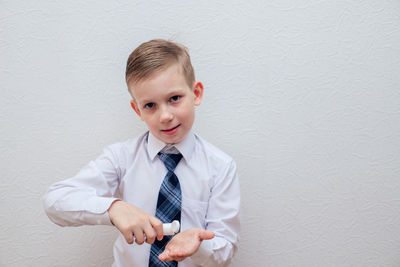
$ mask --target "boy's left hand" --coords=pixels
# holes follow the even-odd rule
[[[211,231],[198,228],[191,228],[180,233],[174,236],[169,242],[166,246],[164,252],[159,255],[159,259],[162,261],[170,261],[174,260],[177,261],[181,261],[197,252],[198,249],[202,241],[214,238],[215,234]]]

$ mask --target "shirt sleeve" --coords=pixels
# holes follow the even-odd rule
[[[212,239],[203,241],[200,246],[199,250],[190,258],[197,264],[205,267],[216,266],[228,266],[237,250],[238,246],[240,230],[239,212],[240,208],[240,188],[236,165],[233,160],[225,169],[220,172],[211,193],[206,220],[206,229],[214,232],[216,236]]]
[[[114,201],[118,199],[114,197],[116,191],[119,185],[120,167],[111,147],[107,147],[104,151],[96,160],[92,161],[84,167],[73,177],[52,185],[43,197],[44,209],[49,218],[55,223],[61,226],[75,226],[100,224],[109,225],[111,224],[107,210]]]

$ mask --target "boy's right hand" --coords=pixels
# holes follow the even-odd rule
[[[163,238],[163,226],[161,221],[152,215],[129,203],[120,200],[116,200],[118,201],[113,202],[108,210],[110,219],[111,221],[124,236],[128,244],[132,244],[134,241],[140,245],[145,242],[150,244],[154,243],[156,236],[159,241]],[[146,237],[145,239],[144,234]]]

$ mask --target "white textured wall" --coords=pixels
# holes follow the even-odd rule
[[[156,37],[171,38],[189,46],[198,78],[205,83],[205,100],[198,110],[195,128],[198,133],[233,156],[239,165],[242,191],[242,242],[233,266],[268,266],[279,267],[342,266],[355,267],[376,266],[395,267],[400,265],[400,1],[322,1],[318,0],[296,1],[161,1],[28,1],[0,0],[0,162],[1,166],[0,201],[0,266],[110,266],[112,259],[112,244],[117,232],[113,228],[104,226],[69,228],[61,228],[51,223],[42,210],[41,197],[51,183],[72,176],[85,164],[99,154],[104,146],[138,135],[146,129],[130,108],[123,73],[128,54],[140,43]]]

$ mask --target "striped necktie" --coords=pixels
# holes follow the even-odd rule
[[[161,185],[158,197],[156,213],[157,218],[164,223],[169,223],[175,220],[181,221],[181,190],[178,178],[175,174],[174,171],[182,156],[181,154],[174,154],[158,153],[159,157],[163,162],[168,171]],[[164,262],[159,260],[158,256],[163,252],[166,245],[172,238],[172,236],[164,236],[161,241],[155,240],[151,247],[149,262],[149,267],[170,266],[177,267],[177,262],[175,261]]]

